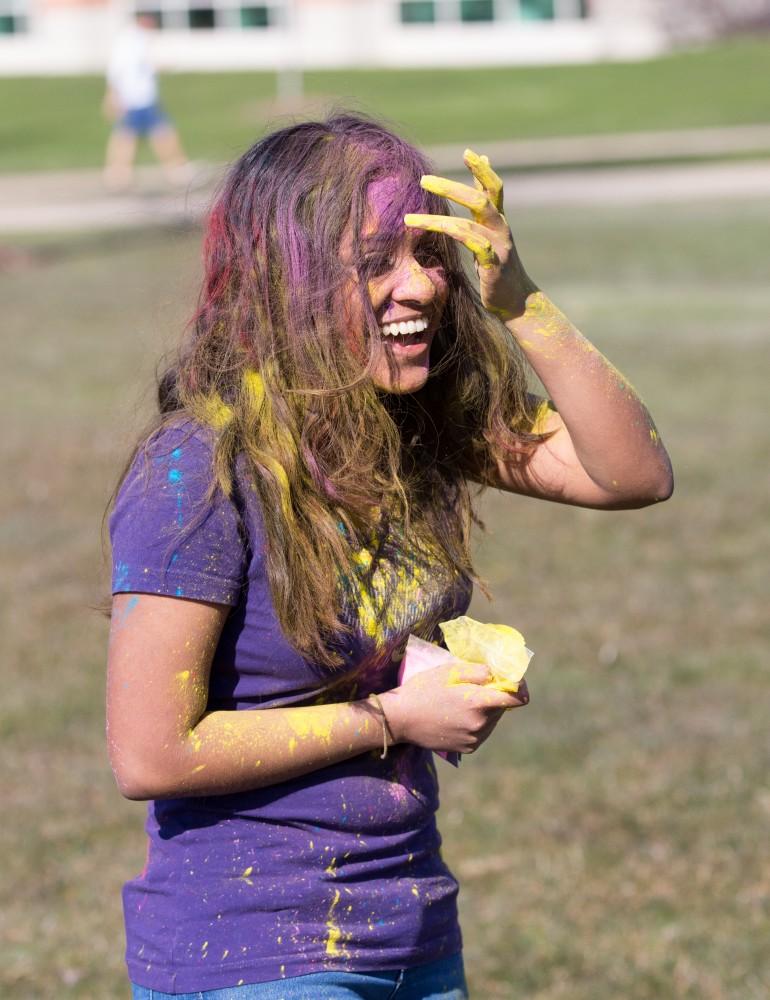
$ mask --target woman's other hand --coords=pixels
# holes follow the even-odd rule
[[[505,711],[528,704],[529,696],[526,684],[522,681],[517,694],[508,694],[486,685],[492,676],[485,665],[459,661],[421,672],[399,687],[384,693],[380,696],[394,742],[409,742],[432,750],[472,753],[489,737]]]

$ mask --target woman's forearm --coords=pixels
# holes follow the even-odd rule
[[[142,751],[130,765],[125,759],[114,768],[121,791],[127,798],[140,799],[226,794],[263,787],[294,778],[383,746],[383,732],[380,716],[371,701],[356,702],[293,708],[217,711],[204,714],[196,725]]]
[[[670,461],[649,412],[628,380],[581,334],[561,311],[539,289],[529,293],[519,314],[506,320],[506,326],[520,344],[554,404],[569,434],[576,454],[588,476],[599,486],[611,493],[625,493],[630,496],[650,494],[650,499],[663,499],[670,494],[673,482]]]

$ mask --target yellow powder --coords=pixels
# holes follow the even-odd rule
[[[342,933],[340,928],[335,922],[333,918],[334,911],[340,900],[340,890],[337,889],[330,907],[328,913],[326,924],[327,930],[326,953],[331,956],[336,956],[340,954],[340,950],[338,944]]]

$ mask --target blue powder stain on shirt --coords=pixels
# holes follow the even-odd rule
[[[174,460],[178,460],[182,455],[182,450],[179,446],[171,451],[171,456]]]
[[[128,564],[124,562],[117,562],[115,566],[114,587],[114,591],[122,591],[130,589],[130,568]]]
[[[183,589],[181,586],[176,586],[175,596],[180,597],[184,596]]]
[[[180,485],[183,479],[183,473],[181,469],[173,467],[168,469],[167,478],[169,483],[177,486],[176,499],[176,504],[177,516],[176,518],[177,526],[182,527],[184,520],[182,509],[182,501],[183,495]],[[179,458],[181,455],[181,449],[176,448],[172,453],[172,458]]]

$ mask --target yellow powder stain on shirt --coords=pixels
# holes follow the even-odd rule
[[[221,960],[223,960],[227,957],[229,953],[229,949],[225,948],[221,957]]]
[[[352,555],[355,563],[365,569],[368,569],[372,562],[372,554],[366,549],[362,549]]]
[[[338,945],[342,933],[340,928],[335,922],[333,918],[334,911],[340,900],[340,891],[338,888],[329,909],[326,924],[327,929],[326,954],[332,956],[336,956],[340,954],[340,949]]]
[[[414,896],[418,898],[419,898],[419,891],[416,885],[413,885],[411,891]]]
[[[333,876],[336,875],[336,858],[332,858],[330,863],[325,870],[325,874]]]

